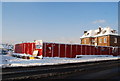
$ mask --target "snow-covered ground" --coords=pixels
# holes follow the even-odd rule
[[[94,61],[107,60],[118,59],[120,56],[116,57],[114,57],[110,55],[103,56],[99,56],[91,55],[92,56],[84,55],[86,56],[80,55],[83,57],[79,58],[65,58],[51,57],[43,57],[43,59],[24,59],[13,57],[12,56],[8,54],[9,55],[0,55],[1,59],[2,57],[2,62],[0,63],[0,67],[4,67],[2,68],[7,67],[14,67],[23,66],[21,67],[28,66],[34,66],[38,65],[36,66],[41,65],[51,65],[60,64],[69,63],[84,62]]]

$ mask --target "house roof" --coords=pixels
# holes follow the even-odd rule
[[[118,35],[117,31],[109,27],[104,27],[106,28],[99,27],[98,29],[94,30],[90,30],[85,33],[84,34],[82,37],[79,38],[83,38],[90,37],[95,37],[107,35],[117,35],[118,37]]]

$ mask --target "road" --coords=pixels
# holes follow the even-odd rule
[[[44,80],[48,79],[46,80],[55,79],[79,79],[77,80],[82,79],[111,79],[120,80],[119,75],[120,75],[119,71],[120,73],[120,60],[110,60],[108,61],[102,61],[94,62],[78,63],[71,63],[59,65],[51,65],[43,66],[29,67],[7,68],[3,68],[2,72],[3,77],[3,81],[8,80],[26,80],[30,79],[39,80],[46,79]]]
[[[49,79],[111,79],[120,80],[120,67],[116,66],[111,66],[113,67],[103,68],[105,69],[101,69],[97,70],[99,69],[87,71],[81,72],[77,72],[66,75],[57,76],[51,77],[46,78]]]

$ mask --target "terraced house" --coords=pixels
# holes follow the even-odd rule
[[[104,27],[106,28],[99,27],[98,29],[94,30],[84,31],[84,34],[81,38],[80,36],[81,42],[81,44],[93,45],[98,46],[112,46],[116,47],[119,46],[120,48],[120,36],[117,32],[116,30],[112,29],[109,27]]]

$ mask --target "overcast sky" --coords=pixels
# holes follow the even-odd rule
[[[8,2],[2,4],[2,12],[3,32],[3,43],[13,43],[21,41],[30,41],[40,39],[41,39],[45,41],[55,42],[53,41],[60,42],[67,42],[80,43],[80,39],[79,39],[83,34],[84,30],[97,29],[99,25],[100,26],[104,27],[109,26],[114,29],[118,30],[118,3],[116,2],[49,2],[51,3],[45,2],[47,3],[41,2]]]

